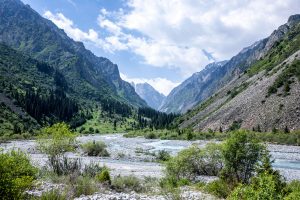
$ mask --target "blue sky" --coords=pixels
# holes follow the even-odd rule
[[[108,58],[118,65],[123,79],[136,82],[147,82],[166,95],[173,88],[192,74],[201,70],[210,62],[229,59],[243,48],[267,36],[280,25],[286,22],[288,17],[292,14],[300,13],[300,0],[231,0],[225,1],[219,0],[99,0],[21,0],[28,4],[46,18],[53,21],[57,26],[65,30],[68,35],[75,40],[83,42],[94,54]]]

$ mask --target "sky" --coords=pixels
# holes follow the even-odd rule
[[[140,83],[147,82],[160,92],[166,95],[176,86],[194,73],[202,70],[208,63],[230,59],[245,47],[249,46],[255,42],[268,36],[279,26],[285,23],[290,15],[300,13],[300,0],[177,0],[21,0],[29,5],[44,17],[50,20],[65,31],[67,35],[76,41],[82,41],[87,49],[91,50],[95,55],[109,58],[113,62],[117,64],[122,78],[130,82]]]

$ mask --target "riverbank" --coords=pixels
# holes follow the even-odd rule
[[[199,140],[194,141],[180,140],[170,140],[150,139],[146,139],[142,137],[128,138],[123,137],[123,134],[108,134],[106,135],[85,135],[77,137],[77,140],[79,144],[85,143],[89,141],[102,141],[107,145],[107,149],[110,154],[110,158],[105,158],[86,156],[80,150],[74,153],[68,153],[67,156],[73,158],[80,158],[83,164],[87,164],[93,162],[110,168],[112,176],[120,175],[124,175],[126,176],[132,174],[140,178],[142,178],[146,176],[158,178],[162,177],[163,173],[163,166],[156,161],[155,153],[164,150],[168,152],[172,155],[176,155],[180,151],[192,145],[203,147],[207,144],[215,141]],[[271,144],[266,146],[267,147],[272,157],[276,161],[272,164],[274,168],[279,170],[281,174],[285,177],[287,181],[296,180],[300,180],[300,146],[277,145]],[[15,148],[19,149],[29,154],[33,163],[38,166],[43,166],[47,160],[47,156],[38,152],[36,148],[36,144],[34,140],[18,140],[0,144],[0,148],[2,148],[6,151]]]

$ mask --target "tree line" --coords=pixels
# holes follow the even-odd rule
[[[168,114],[166,113],[160,112],[148,107],[138,108],[138,113],[137,117],[138,123],[139,128],[144,128],[148,127],[152,129],[154,128],[156,129],[171,128],[172,121],[179,116],[173,113]]]

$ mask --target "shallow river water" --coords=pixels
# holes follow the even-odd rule
[[[157,177],[161,177],[163,173],[163,167],[160,163],[154,162],[153,152],[154,153],[164,149],[173,155],[177,154],[180,150],[184,149],[194,144],[203,147],[211,141],[206,141],[202,140],[196,141],[166,140],[138,138],[124,138],[122,134],[110,134],[106,135],[87,135],[78,137],[77,140],[80,143],[84,143],[88,141],[102,141],[106,143],[110,156],[109,158],[83,156],[82,152],[68,153],[67,156],[76,158],[80,157],[83,164],[94,162],[110,167],[112,175],[119,175],[117,174],[126,175],[133,174],[140,177],[148,176]],[[276,145],[268,145],[268,148],[275,162],[273,163],[273,167],[279,170],[280,172],[288,181],[296,179],[300,179],[300,147],[296,146]],[[30,154],[33,163],[40,166],[44,165],[47,160],[47,156],[38,152],[35,147],[36,143],[32,140],[28,140],[26,141],[13,141],[4,144],[0,144],[0,148],[2,148],[6,151],[14,148],[18,148]]]

